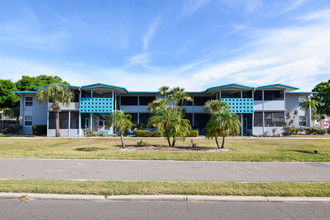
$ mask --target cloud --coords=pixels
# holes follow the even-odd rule
[[[149,43],[153,36],[158,26],[159,21],[160,17],[160,15],[158,15],[152,23],[149,28],[147,32],[144,36],[142,40],[143,42],[143,46],[142,50],[145,51],[148,49]]]
[[[128,60],[127,66],[138,65],[144,66],[148,64],[149,62],[150,54],[148,53],[139,53],[141,54],[137,54],[133,56],[129,57],[128,57],[127,61]]]
[[[190,16],[202,7],[210,2],[212,0],[188,0],[184,3],[181,16],[184,17]]]

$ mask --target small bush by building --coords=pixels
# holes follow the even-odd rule
[[[161,132],[159,131],[155,131],[141,130],[137,130],[136,133],[136,137],[161,137],[163,136]],[[188,135],[186,136],[189,137],[197,137],[198,135],[198,130],[190,130]]]
[[[42,135],[47,135],[47,125],[33,125],[32,128],[33,131],[33,135],[44,136]]]

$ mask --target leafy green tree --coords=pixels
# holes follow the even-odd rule
[[[51,84],[55,83],[67,85],[71,85],[68,82],[64,81],[58,76],[53,76],[41,75],[34,77],[27,76],[23,75],[21,79],[16,82],[16,86],[18,91],[33,91],[35,88]]]
[[[229,110],[231,109],[230,106],[228,106],[225,102],[218,100],[211,100],[207,101],[204,105],[204,110],[209,113],[212,114],[219,111],[224,110]]]
[[[20,109],[19,107],[15,107],[13,108],[8,108],[4,109],[4,115],[9,116],[11,118],[16,118],[17,125],[19,123]]]
[[[166,107],[168,104],[168,100],[164,99],[159,99],[155,100],[152,102],[148,104],[147,110],[151,111],[151,112],[157,109]]]
[[[132,117],[130,114],[126,114],[121,110],[119,111],[115,111],[115,112],[110,114],[107,121],[107,125],[109,126],[113,125],[114,129],[118,129],[118,133],[119,133],[121,138],[122,148],[125,148],[123,137],[124,134],[126,129],[128,129],[132,128],[134,124],[131,121]]]
[[[219,149],[220,147],[218,141],[218,137],[221,136],[223,137],[222,142],[221,149],[224,149],[225,137],[230,134],[232,135],[239,134],[241,125],[239,119],[238,115],[227,110],[221,110],[213,113],[212,114],[210,119],[207,123],[206,126],[206,130],[205,134],[207,138],[211,138],[212,140],[213,136],[218,147]]]
[[[56,137],[60,137],[59,115],[60,111],[61,103],[68,106],[70,102],[74,100],[74,93],[70,91],[68,87],[57,84],[51,84],[51,85],[41,88],[37,91],[37,93],[36,97],[39,102],[44,102],[50,99],[53,101],[52,108],[55,114],[56,128]]]
[[[312,119],[314,114],[314,118],[317,113],[317,109],[318,103],[316,100],[310,99],[305,99],[305,100],[299,103],[299,106],[305,110],[305,117],[307,121],[307,117],[308,109],[311,108],[312,117],[311,115]]]
[[[17,89],[14,83],[10,80],[0,80],[0,109],[5,108],[10,108],[17,107],[19,103],[20,98],[16,95],[12,93],[15,91],[17,91]]]
[[[149,118],[148,123],[148,127],[153,126],[158,128],[158,132],[159,130],[166,138],[168,142],[169,147],[174,147],[175,145],[176,140],[179,139],[184,141],[186,136],[188,135],[189,131],[191,128],[189,121],[189,120],[183,118],[183,113],[170,106],[166,106],[166,107],[156,109],[152,112],[152,116]],[[172,139],[172,144],[171,141],[171,137]]]
[[[168,86],[163,86],[159,88],[159,93],[164,96],[165,101],[167,97],[166,96],[167,91],[168,93],[169,87]]]
[[[313,99],[317,101],[319,105],[318,106],[317,113],[320,115],[330,115],[330,79],[326,82],[322,82],[316,85],[312,91],[314,92],[318,92],[318,94],[313,95]]]

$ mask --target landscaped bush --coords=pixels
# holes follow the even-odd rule
[[[327,130],[326,132],[326,129],[320,127],[314,126],[312,127],[307,127],[305,128],[306,134],[314,134],[312,135],[318,134],[322,135],[326,134]]]
[[[199,130],[190,130],[189,133],[188,137],[198,137],[199,132],[197,131]]]
[[[137,130],[136,133],[136,137],[162,137],[162,133],[159,131],[155,131],[141,130]],[[198,135],[198,130],[190,130],[188,136],[186,137],[197,137]]]
[[[16,124],[13,124],[9,125],[9,127],[3,130],[2,133],[5,134],[10,133],[14,133],[18,132],[22,129],[22,125]]]
[[[296,128],[292,126],[293,127],[285,127],[284,130],[283,135],[286,136],[293,135],[297,134],[297,129]]]
[[[34,125],[32,126],[33,134],[34,135],[47,135],[47,125]]]

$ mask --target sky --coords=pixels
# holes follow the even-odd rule
[[[179,86],[189,91],[202,91],[210,87],[235,83],[254,87],[280,83],[300,88],[300,91],[311,91],[315,85],[330,78],[330,0],[146,0],[55,0],[30,0],[26,1],[12,0],[0,0],[0,79],[10,79],[16,82],[23,75],[35,76],[43,74],[48,75],[57,75],[71,84],[77,86],[100,83],[123,87],[131,91],[157,91],[160,86],[167,85],[171,87]]]

